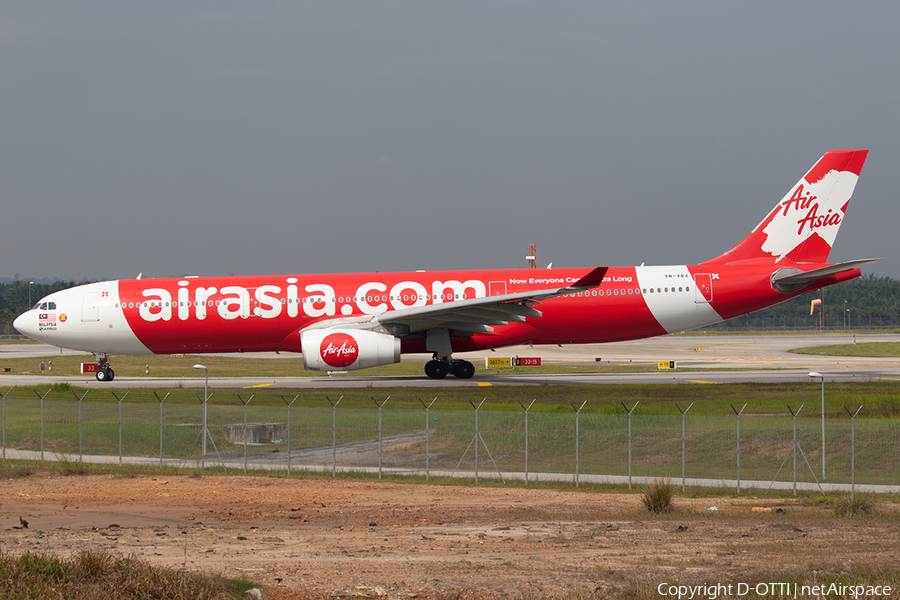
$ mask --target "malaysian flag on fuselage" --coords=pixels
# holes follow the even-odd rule
[[[56,317],[55,313],[39,313],[39,322],[47,322],[56,321]]]

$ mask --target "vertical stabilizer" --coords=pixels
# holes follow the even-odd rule
[[[750,260],[777,263],[826,263],[844,216],[861,170],[869,150],[838,150],[827,152],[791,189],[762,222],[739,244],[727,252],[705,263],[731,263]]]

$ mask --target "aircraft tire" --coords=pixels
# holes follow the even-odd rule
[[[475,373],[475,367],[470,361],[460,361],[453,366],[453,374],[460,379],[471,379]]]
[[[114,379],[115,375],[114,371],[108,367],[104,367],[106,368],[101,368],[96,372],[95,376],[98,381],[111,381]]]
[[[441,361],[433,360],[426,363],[425,368],[425,372],[428,377],[432,379],[443,379],[449,373],[449,368],[447,364]]]

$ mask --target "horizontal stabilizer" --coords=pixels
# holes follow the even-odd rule
[[[771,280],[774,288],[783,293],[791,293],[818,281],[838,274],[858,269],[881,260],[880,258],[862,259],[845,262],[809,271],[801,271],[791,268],[780,269],[774,273]]]

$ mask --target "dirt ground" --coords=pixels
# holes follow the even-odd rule
[[[264,587],[264,598],[379,596],[403,598],[464,594],[551,597],[578,590],[610,597],[628,591],[655,592],[660,582],[720,583],[765,581],[767,575],[853,572],[863,566],[900,570],[900,525],[894,505],[886,504],[874,518],[837,518],[831,509],[798,500],[750,495],[694,498],[676,494],[674,513],[656,517],[643,510],[639,494],[616,494],[588,491],[401,484],[384,482],[215,476],[122,477],[109,475],[64,477],[39,474],[0,482],[0,543],[4,552],[49,551],[65,555],[90,546],[138,556],[156,564],[246,578]],[[785,514],[752,510],[782,508]]]

